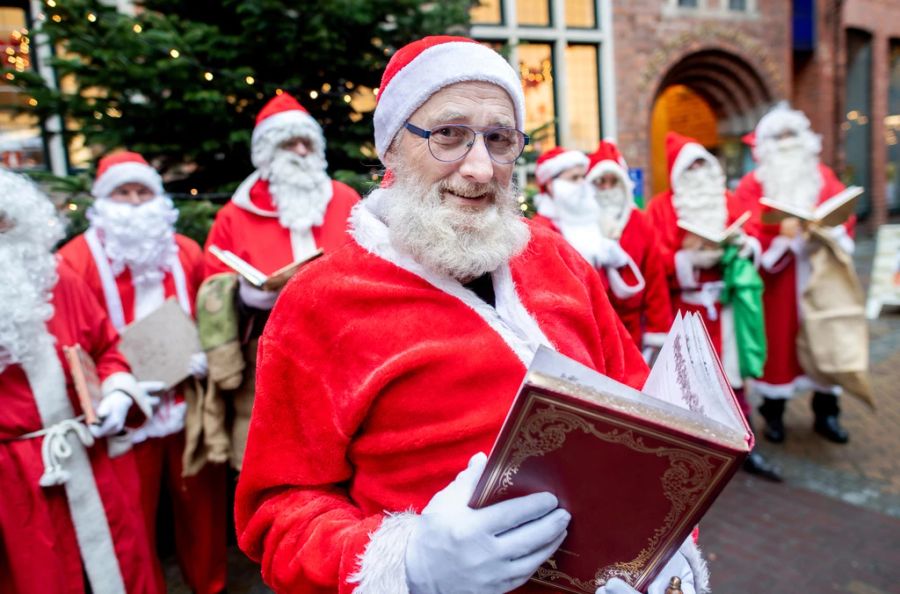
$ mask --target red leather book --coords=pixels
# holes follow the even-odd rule
[[[567,537],[556,553],[531,577],[535,585],[546,586],[548,592],[592,593],[613,577],[619,577],[643,592],[693,529],[740,466],[754,441],[699,317],[677,318],[642,393],[624,386],[549,349],[541,349],[536,356],[492,450],[487,467],[469,505],[479,507],[539,491],[552,491],[572,516]]]

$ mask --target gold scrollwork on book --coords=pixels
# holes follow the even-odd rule
[[[647,445],[642,436],[625,427],[602,431],[583,416],[549,404],[544,407],[536,408],[519,427],[509,450],[509,455],[491,494],[501,496],[512,486],[516,475],[526,459],[545,455],[562,447],[569,433],[579,431],[607,442],[618,444],[638,452],[668,459],[670,464],[660,479],[663,493],[671,505],[662,525],[656,529],[646,545],[633,560],[599,568],[592,580],[585,581],[545,565],[539,568],[536,577],[550,581],[562,580],[585,592],[592,592],[614,576],[633,584],[647,566],[661,539],[669,534],[690,503],[707,488],[713,479],[714,467],[706,457],[700,454],[672,447]]]

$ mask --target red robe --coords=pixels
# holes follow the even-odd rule
[[[779,239],[779,225],[764,225],[761,221],[762,208],[758,201],[763,195],[762,183],[758,181],[754,172],[749,172],[741,181],[736,191],[737,196],[745,210],[750,210],[754,213],[746,228],[747,232],[756,237],[761,243],[763,254],[760,272],[765,288],[763,295],[768,355],[763,375],[754,385],[754,389],[766,397],[791,397],[795,391],[814,387],[809,381],[799,364],[795,344],[800,322],[798,304],[798,296],[804,287],[799,286],[797,271],[797,256],[787,245],[786,238]],[[818,204],[843,190],[844,186],[831,169],[821,164],[819,169],[823,179],[823,186],[818,199]],[[844,225],[848,235],[852,235],[855,224],[855,215]]]
[[[240,548],[261,564],[263,579],[277,591],[297,593],[350,593],[356,586],[346,580],[360,569],[359,558],[389,512],[420,511],[435,493],[449,483],[477,451],[489,451],[526,371],[523,336],[512,331],[497,316],[508,307],[531,319],[532,336],[542,333],[561,352],[628,385],[642,387],[648,369],[609,303],[597,273],[561,236],[531,224],[532,240],[523,252],[493,276],[498,308],[493,308],[453,280],[412,272],[417,265],[388,245],[387,233],[375,233],[364,202],[351,215],[354,242],[300,270],[282,293],[260,342],[257,393],[244,463],[236,495],[236,525]]]
[[[676,255],[682,248],[682,244],[687,232],[677,226],[678,218],[672,201],[673,191],[669,190],[655,196],[648,205],[646,213],[648,222],[655,230],[664,268],[669,284],[673,312],[695,312],[701,314],[717,353],[722,357],[721,312],[722,307],[717,298],[707,304],[701,303],[703,298],[699,289],[707,283],[717,283],[722,281],[722,272],[720,267],[695,271],[677,264]],[[746,211],[731,192],[726,192],[727,216],[727,225],[732,222]],[[710,307],[717,311],[713,317]],[[687,279],[697,281],[689,283]]]
[[[267,275],[294,261],[290,231],[280,224],[268,186],[268,181],[258,180],[249,191],[249,199],[255,209],[270,214],[264,215],[252,211],[233,200],[220,209],[210,230],[205,246],[205,276],[231,271],[208,251],[213,244],[222,249],[231,251]],[[311,228],[316,246],[328,252],[347,242],[346,222],[352,207],[359,199],[359,195],[350,187],[340,182],[332,181],[333,194],[326,210],[323,226]]]
[[[21,365],[13,365],[0,372],[0,393],[3,403],[3,413],[0,417],[0,476],[4,477],[0,491],[0,592],[7,594],[80,594],[85,591],[81,556],[64,486],[41,487],[38,482],[44,470],[41,452],[43,437],[16,440],[19,436],[42,429],[43,425],[28,377]],[[87,450],[93,475],[106,517],[126,589],[129,594],[157,593],[151,568],[152,555],[139,508],[139,481],[133,454],[129,452],[112,459],[107,455],[107,439],[100,439]],[[103,309],[75,272],[63,264],[58,267],[59,280],[53,291],[54,314],[46,328],[56,340],[56,352],[65,372],[65,390],[76,415],[82,413],[61,348],[78,343],[94,358],[101,381],[128,370],[128,365],[116,347],[118,338]]]
[[[636,208],[633,208],[619,240],[620,247],[633,259],[644,278],[645,288],[637,294],[625,299],[618,298],[608,290],[608,296],[614,309],[618,314],[637,346],[643,347],[643,333],[667,333],[673,321],[673,316],[665,271],[653,229],[649,226],[645,215]],[[626,267],[619,271],[627,286],[637,285],[637,278],[630,268]],[[537,214],[533,219],[536,223],[559,231],[551,219]],[[598,270],[605,282],[605,272]]]
[[[145,523],[154,549],[156,544],[156,519],[160,488],[163,483],[169,484],[176,521],[175,531],[177,556],[187,582],[193,591],[203,594],[216,594],[226,586],[226,536],[225,521],[227,514],[225,468],[220,465],[207,465],[194,477],[182,477],[182,455],[184,448],[184,397],[178,392],[154,415],[152,437],[143,439],[134,446],[141,478],[141,500]],[[113,307],[106,300],[103,281],[85,235],[79,235],[60,249],[60,254],[84,279],[98,300],[108,308]],[[188,237],[176,233],[179,260],[185,280],[185,296],[189,312],[193,314],[197,291],[204,278],[203,254],[198,244]],[[136,320],[136,292],[127,266],[114,280],[126,326]],[[179,298],[175,274],[168,270],[162,281],[164,299]],[[155,558],[156,577],[161,589],[166,589],[161,567]]]

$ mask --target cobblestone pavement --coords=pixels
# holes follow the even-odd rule
[[[886,312],[870,325],[870,352],[872,377],[878,403],[875,412],[854,398],[842,399],[842,422],[852,436],[849,445],[830,444],[814,434],[808,396],[791,401],[785,418],[788,434],[785,444],[773,445],[760,438],[760,451],[783,467],[786,483],[776,485],[739,472],[701,524],[700,544],[710,564],[713,591],[717,594],[799,594],[831,592],[854,594],[900,594],[900,312]],[[232,547],[229,554],[229,593],[263,594],[269,592],[260,582],[258,568]],[[871,238],[860,238],[855,258],[862,282],[867,285],[874,244]],[[165,563],[171,593],[187,594],[173,559]],[[756,426],[762,427],[762,421],[757,415]]]

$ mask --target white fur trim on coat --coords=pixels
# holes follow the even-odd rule
[[[270,218],[279,218],[279,213],[275,210],[265,210],[258,207],[253,203],[250,197],[250,190],[261,178],[260,170],[256,170],[249,175],[239,186],[234,193],[231,200],[237,207],[257,215]]]
[[[680,250],[675,253],[674,258],[676,277],[678,284],[681,289],[697,289],[699,286],[699,274],[693,265],[690,258],[689,253],[683,250]]]
[[[421,278],[436,288],[458,299],[480,316],[504,341],[527,368],[540,345],[556,350],[533,317],[522,305],[507,262],[491,273],[496,299],[496,308],[485,302],[473,291],[465,287],[456,279],[430,271],[416,261],[410,256],[397,250],[390,242],[388,228],[376,215],[382,194],[379,188],[354,206],[349,219],[350,233],[357,243],[365,250]]]
[[[782,384],[774,384],[761,381],[757,379],[750,380],[753,392],[763,397],[771,399],[790,399],[802,392],[814,391],[833,394],[837,396],[842,393],[842,389],[838,385],[827,386],[819,383],[805,375],[801,375],[790,382]]]
[[[709,163],[712,167],[717,168],[721,173],[721,166],[716,158],[706,149],[698,143],[686,143],[679,152],[672,167],[670,174],[670,185],[675,188],[676,181],[680,176],[692,163],[698,159],[702,159]]]
[[[394,138],[414,112],[434,94],[441,89],[456,83],[478,81],[493,83],[505,90],[510,97],[515,111],[515,125],[520,130],[524,128],[524,96],[519,75],[505,59],[493,50],[478,43],[468,42],[447,42],[427,48],[396,74],[380,92],[374,115],[375,142],[377,154],[382,161]]]
[[[706,562],[703,558],[700,550],[692,538],[688,537],[678,551],[684,555],[691,569],[693,575],[694,587],[697,594],[707,594],[710,592],[709,581],[709,570]]]
[[[125,162],[110,166],[102,176],[96,179],[92,187],[91,194],[96,199],[108,198],[114,189],[126,183],[138,183],[147,187],[157,196],[164,194],[162,178],[156,170],[149,166],[136,162]]]
[[[543,162],[536,167],[535,174],[536,180],[539,185],[545,185],[563,172],[573,167],[582,166],[586,167],[589,163],[588,157],[581,152],[576,150],[567,150],[559,155]]]
[[[635,277],[636,281],[634,285],[628,285],[617,269],[611,268],[607,268],[607,276],[613,295],[619,299],[626,300],[638,294],[645,289],[645,280],[639,268],[629,254],[627,265],[631,270]]]
[[[348,578],[348,583],[360,584],[354,589],[354,594],[409,594],[406,573],[406,562],[405,557],[407,545],[419,518],[417,514],[409,512],[387,515],[377,530],[370,534],[370,540],[363,554],[359,556],[358,570]]]
[[[267,172],[275,152],[281,144],[294,138],[303,138],[312,142],[312,151],[324,158],[325,140],[322,129],[315,119],[307,113],[295,109],[278,113],[266,118],[254,128],[251,141],[251,161],[256,168],[263,172]]]

